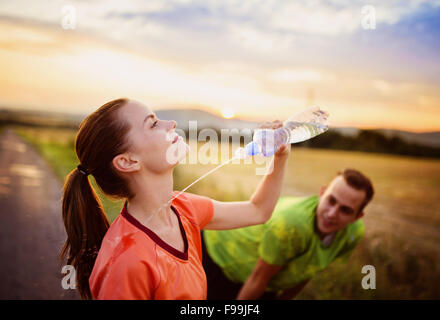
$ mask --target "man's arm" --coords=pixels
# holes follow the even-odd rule
[[[301,283],[300,283],[296,286],[283,291],[283,293],[277,298],[280,300],[290,300],[296,297],[302,290],[307,284],[310,280],[311,279],[309,279]]]
[[[241,289],[237,297],[237,300],[252,300],[260,298],[264,292],[267,285],[271,278],[279,272],[284,266],[279,266],[270,264],[260,258],[257,263],[253,271],[244,284]]]

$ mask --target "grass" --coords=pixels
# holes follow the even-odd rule
[[[315,276],[297,298],[299,299],[440,299],[440,232],[440,203],[437,198],[440,193],[440,160],[435,160],[367,153],[297,148],[293,148],[283,188],[283,195],[302,196],[318,193],[321,186],[326,184],[338,171],[346,167],[357,168],[370,177],[374,183],[376,193],[372,203],[368,205],[364,221],[366,228],[366,235],[346,265],[336,262]],[[192,187],[187,191],[204,195],[220,201],[248,200],[262,176],[255,175],[256,164],[229,164]],[[21,128],[18,132],[35,146],[51,165],[61,181],[78,163],[73,150],[74,131],[32,129]],[[175,190],[180,190],[215,166],[211,164],[180,164],[174,171]],[[362,276],[361,270],[364,265],[372,265],[376,268],[376,290],[364,290],[361,286]],[[106,211],[111,221],[118,213],[122,204],[107,199],[100,193]]]
[[[66,176],[80,163],[74,151],[74,143],[75,131],[68,129],[49,129],[18,127],[15,130],[19,135],[33,145],[36,149],[47,161],[59,179],[64,183]],[[108,219],[112,222],[120,212],[123,204],[123,200],[115,200],[108,197],[101,191],[93,177],[91,175],[89,178],[96,193],[101,201]]]

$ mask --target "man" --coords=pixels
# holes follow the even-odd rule
[[[364,208],[373,197],[374,191],[371,181],[357,170],[346,169],[341,172],[326,186],[322,187],[319,195],[299,199],[290,197],[280,198],[270,220],[262,225],[226,231],[204,231],[204,248],[208,254],[204,254],[204,265],[208,280],[208,299],[293,299],[317,272],[324,269],[337,258],[346,261],[364,234],[364,225],[360,219],[364,216]]]

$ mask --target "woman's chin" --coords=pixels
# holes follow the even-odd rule
[[[177,165],[178,163],[184,159],[189,152],[189,145],[184,142],[183,140],[179,139],[178,141],[170,145],[166,153],[166,160],[169,164],[173,165]]]

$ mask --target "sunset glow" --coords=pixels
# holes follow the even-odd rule
[[[378,11],[376,30],[362,30],[359,20],[360,9],[347,0],[344,15],[318,1],[314,10],[300,4],[290,5],[278,2],[266,8],[251,2],[234,9],[214,0],[206,17],[198,13],[197,6],[205,6],[205,2],[190,1],[180,2],[167,1],[129,2],[123,8],[115,9],[106,2],[99,3],[71,2],[80,14],[76,30],[66,30],[61,27],[63,2],[44,1],[39,5],[24,1],[0,3],[0,90],[0,107],[36,109],[77,113],[87,113],[113,98],[127,97],[143,102],[154,109],[195,108],[213,112],[220,110],[224,118],[238,117],[253,120],[284,119],[313,103],[330,112],[332,125],[368,128],[385,128],[418,131],[440,130],[440,30],[439,26],[440,8],[437,4],[401,8],[373,1]],[[299,13],[309,14],[308,23],[292,22],[286,17],[287,12],[302,17]],[[237,15],[251,19],[246,26],[234,20]],[[226,16],[221,19],[214,13],[222,10]],[[181,17],[177,22],[173,15]]]
[[[222,116],[227,119],[233,118],[235,116],[235,112],[231,109],[226,108],[221,110]]]

